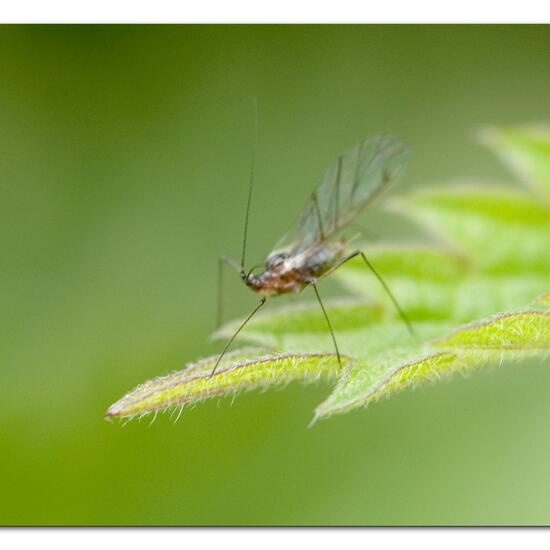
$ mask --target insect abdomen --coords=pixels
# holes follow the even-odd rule
[[[307,271],[309,277],[315,278],[319,278],[333,267],[338,261],[341,255],[343,248],[340,246],[322,246],[315,250],[310,256],[305,259],[304,266],[304,271]]]

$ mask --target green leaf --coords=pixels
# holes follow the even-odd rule
[[[299,347],[303,350],[306,339],[311,340],[313,350],[322,341],[326,340],[327,325],[317,303],[313,303],[284,308],[280,308],[269,314],[259,314],[248,326],[244,334],[247,341],[256,343],[274,349],[291,349],[293,339],[298,339],[301,343]],[[338,300],[329,302],[327,306],[332,324],[344,331],[354,331],[360,328],[379,323],[384,314],[384,309],[372,304],[368,308],[364,302]],[[215,334],[215,338],[222,339],[230,338],[236,331],[243,320],[229,323]]]
[[[422,382],[437,380],[459,369],[455,354],[443,352],[428,354],[413,354],[409,357],[399,359],[394,352],[376,357],[365,363],[359,363],[351,368],[341,380],[333,392],[327,400],[316,408],[314,420],[332,415],[346,412],[354,408],[367,405],[382,398],[388,396],[396,391],[405,389],[415,384]]]
[[[550,308],[550,293],[545,293],[540,296],[535,300],[535,304],[533,305],[543,308]]]
[[[495,151],[498,156],[522,179],[540,193],[550,197],[550,125],[529,125],[527,126],[502,128],[488,127],[482,129],[480,133],[481,140]]]
[[[106,413],[106,418],[142,416],[162,410],[175,410],[187,404],[196,402],[212,397],[218,397],[239,392],[297,380],[311,381],[322,378],[332,378],[338,375],[341,368],[333,354],[259,354],[258,350],[241,350],[227,355],[220,364],[215,374],[211,375],[217,357],[213,357],[188,365],[185,369],[149,381],[136,388],[111,406]],[[343,364],[349,363],[349,359],[344,355]]]
[[[517,313],[501,315],[489,320],[474,323],[458,328],[450,334],[432,343],[432,350],[414,357],[399,361],[392,353],[373,359],[370,363],[351,367],[336,388],[332,395],[316,410],[315,417],[320,418],[347,411],[358,406],[365,406],[395,392],[420,383],[438,380],[455,372],[466,371],[494,362],[522,359],[535,356],[545,357],[550,351],[550,313],[536,311],[525,311]]]
[[[444,186],[425,189],[394,201],[392,206],[415,220],[475,263],[477,269],[497,274],[512,274],[530,272],[546,274],[550,268],[550,259],[548,237],[550,233],[550,209],[539,200],[526,192],[502,185],[462,184],[458,186]]]
[[[433,347],[457,350],[486,350],[499,352],[538,350],[545,351],[550,349],[550,313],[533,310],[528,310],[515,313],[502,314],[485,321],[475,322],[458,328],[445,337],[440,339],[433,343]]]
[[[416,385],[440,380],[458,372],[469,372],[482,366],[534,357],[547,358],[550,350],[550,205],[519,186],[475,184],[471,182],[422,189],[394,200],[390,206],[428,230],[430,237],[420,244],[365,244],[363,249],[415,326],[416,338],[410,336],[383,288],[358,257],[337,270],[334,275],[356,298],[347,300],[327,300],[325,305],[342,354],[342,366],[338,363],[324,317],[313,295],[303,304],[256,315],[239,335],[239,339],[262,347],[226,354],[215,375],[211,376],[217,355],[139,386],[109,408],[107,417],[132,417],[176,408],[210,398],[294,381],[338,380],[331,394],[316,408],[314,420],[362,407]],[[550,144],[548,130],[530,127],[517,129],[485,129],[483,139],[540,192],[550,192]],[[216,335],[226,340],[235,333],[241,322],[236,320],[222,328]]]

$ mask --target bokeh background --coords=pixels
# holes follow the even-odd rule
[[[329,386],[292,384],[283,390],[245,394],[234,400],[209,401],[183,413],[176,425],[163,416],[153,423],[133,421],[125,427],[102,420],[107,407],[135,385],[221,349],[208,339],[215,321],[217,256],[224,253],[239,255],[250,156],[251,98],[257,96],[260,108],[259,145],[256,186],[251,217],[250,261],[259,260],[289,227],[326,165],[340,152],[371,133],[390,130],[408,139],[414,155],[402,188],[471,176],[508,181],[512,177],[475,140],[475,130],[481,123],[510,124],[547,120],[550,107],[550,26],[17,26],[0,28],[0,302],[0,524],[248,525],[345,524],[534,524],[550,522],[550,365],[533,364],[485,370],[470,377],[399,395],[377,405],[307,427],[314,407],[330,392]],[[226,296],[228,318],[248,312],[256,300],[236,277],[228,277]],[[364,222],[381,239],[407,232],[397,218],[375,208]]]

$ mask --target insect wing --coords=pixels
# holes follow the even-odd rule
[[[327,239],[346,226],[384,190],[397,181],[406,166],[409,156],[409,148],[400,138],[387,134],[382,134],[364,141],[342,154],[326,171],[321,182],[315,190],[299,218],[298,229],[291,254],[297,254]]]

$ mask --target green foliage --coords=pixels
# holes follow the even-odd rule
[[[189,365],[185,370],[151,380],[140,386],[109,408],[106,416],[132,416],[143,415],[155,411],[179,407],[208,398],[250,389],[289,382],[299,378],[315,380],[323,376],[337,375],[340,367],[333,354],[311,353],[264,354],[260,355],[258,350],[241,350],[225,356],[219,366],[219,372],[210,376],[217,357],[212,357]]]
[[[415,385],[438,380],[457,372],[467,373],[478,367],[532,357],[547,357],[550,347],[550,128],[527,127],[506,129],[484,128],[481,138],[514,169],[530,187],[529,192],[516,186],[466,183],[422,189],[393,201],[390,205],[428,230],[430,244],[364,246],[367,255],[383,276],[414,324],[419,339],[410,337],[379,284],[360,260],[352,260],[334,275],[361,300],[328,302],[327,309],[344,355],[341,368],[337,362],[323,316],[317,306],[299,306],[257,316],[242,333],[242,339],[262,347],[227,354],[214,377],[209,375],[217,357],[211,357],[173,374],[144,383],[113,405],[107,412],[107,417],[130,417],[183,406],[203,399],[297,380],[338,379],[333,392],[315,411],[315,419],[349,411]],[[223,338],[231,337],[239,322],[227,324],[217,335]]]

